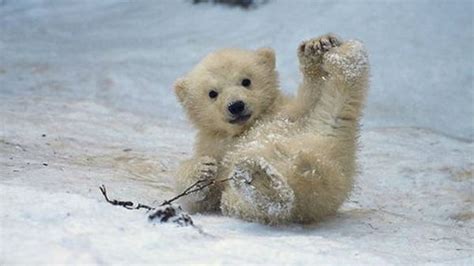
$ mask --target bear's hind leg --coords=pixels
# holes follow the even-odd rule
[[[334,155],[326,154],[315,152],[302,151],[297,153],[293,161],[293,170],[289,176],[288,182],[295,192],[297,192],[295,202],[295,207],[293,211],[294,220],[303,223],[310,223],[319,221],[325,217],[334,214],[348,196],[352,188],[353,182],[353,169],[346,169],[340,166],[339,162],[344,160]],[[330,146],[322,145],[319,148],[330,148]]]
[[[292,212],[295,196],[293,191],[284,178],[278,171],[263,158],[254,158],[245,160],[236,164],[230,175],[231,179],[231,184],[224,193],[221,208],[225,215],[236,216],[247,220],[275,224],[284,223],[288,221]]]

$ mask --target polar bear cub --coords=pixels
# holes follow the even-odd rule
[[[225,49],[212,53],[206,57],[190,72],[175,83],[175,92],[190,120],[198,130],[194,157],[182,163],[176,174],[177,189],[181,191],[198,180],[220,180],[230,178],[230,182],[219,182],[196,193],[183,200],[184,207],[193,212],[221,212],[226,215],[250,221],[272,224],[315,222],[336,212],[351,191],[356,170],[356,154],[359,123],[368,85],[369,67],[367,52],[359,41],[343,41],[332,33],[301,43],[297,50],[303,79],[295,97],[285,96],[280,92],[273,49],[265,48],[255,50]]]

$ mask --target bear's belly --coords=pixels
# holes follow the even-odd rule
[[[259,121],[236,141],[235,145],[232,146],[225,155],[223,159],[223,167],[229,169],[238,161],[257,156],[274,152],[279,145],[285,146],[285,144],[294,139],[296,135],[301,133],[303,129],[298,122],[292,122],[287,119],[278,118],[268,121]]]

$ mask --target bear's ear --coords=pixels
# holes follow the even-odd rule
[[[186,85],[186,81],[184,78],[180,78],[175,81],[174,86],[175,93],[179,101],[182,103],[185,101],[186,96],[187,92]]]
[[[265,48],[260,48],[256,50],[257,55],[260,57],[260,63],[264,64],[272,68],[273,70],[275,67],[275,61],[276,63],[275,53],[273,49],[272,48],[264,47]]]

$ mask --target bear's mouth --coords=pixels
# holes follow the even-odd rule
[[[246,123],[251,116],[251,114],[247,114],[245,115],[240,115],[228,121],[230,122],[228,123],[235,124],[241,125]]]

